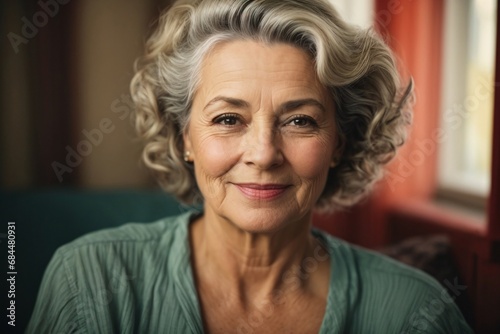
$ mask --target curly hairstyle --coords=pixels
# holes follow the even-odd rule
[[[182,134],[189,120],[191,106],[199,79],[201,64],[205,55],[219,42],[244,39],[265,43],[287,43],[306,51],[314,60],[318,79],[329,91],[334,101],[340,156],[335,167],[329,170],[326,186],[316,205],[316,209],[335,209],[352,205],[366,194],[381,176],[384,165],[393,158],[398,147],[404,143],[411,114],[408,101],[412,96],[412,83],[405,87],[401,86],[394,58],[389,48],[371,29],[367,30],[345,23],[327,0],[179,0],[167,11],[162,14],[153,33],[147,41],[145,54],[136,61],[131,87],[132,98],[136,106],[135,125],[137,133],[145,142],[142,158],[146,166],[152,170],[162,187],[185,203],[193,203],[201,199],[196,183],[192,166],[183,160],[184,148]]]

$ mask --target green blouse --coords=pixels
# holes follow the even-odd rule
[[[196,213],[188,213],[147,224],[134,223],[89,234],[59,248],[54,255],[45,272],[34,311],[26,332],[33,333],[203,333],[202,320],[191,268],[188,225]],[[326,310],[319,333],[472,333],[454,302],[439,283],[424,273],[380,255],[351,245],[318,230],[312,230],[313,235],[321,241],[329,251],[332,271]],[[304,274],[309,270],[314,270],[315,261],[325,260],[325,254],[319,254],[303,262]],[[245,328],[235,328],[235,332],[260,332],[256,324],[248,321]]]

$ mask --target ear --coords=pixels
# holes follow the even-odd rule
[[[331,168],[333,168],[337,166],[342,158],[344,152],[345,146],[345,142],[342,137],[341,139],[340,136],[337,140],[335,150],[333,154],[332,159],[330,165]]]
[[[194,159],[194,153],[192,148],[192,144],[189,131],[187,128],[185,131],[184,129],[183,136],[184,152],[182,152],[185,157],[187,153],[187,155],[189,159],[188,161],[193,161]]]

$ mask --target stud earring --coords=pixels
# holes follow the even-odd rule
[[[189,162],[190,160],[190,153],[189,151],[185,151],[184,154],[184,161]]]

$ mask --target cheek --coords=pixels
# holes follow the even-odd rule
[[[332,144],[329,144],[325,141],[314,139],[300,142],[293,145],[289,145],[288,150],[288,158],[296,174],[303,179],[314,181],[325,178],[325,180],[328,171],[332,155],[333,155]]]
[[[195,148],[196,155],[195,160],[195,168],[200,170],[207,178],[215,178],[223,176],[232,166],[237,160],[237,146],[236,141],[230,140],[226,138],[219,138],[211,136],[208,136],[200,139]]]

